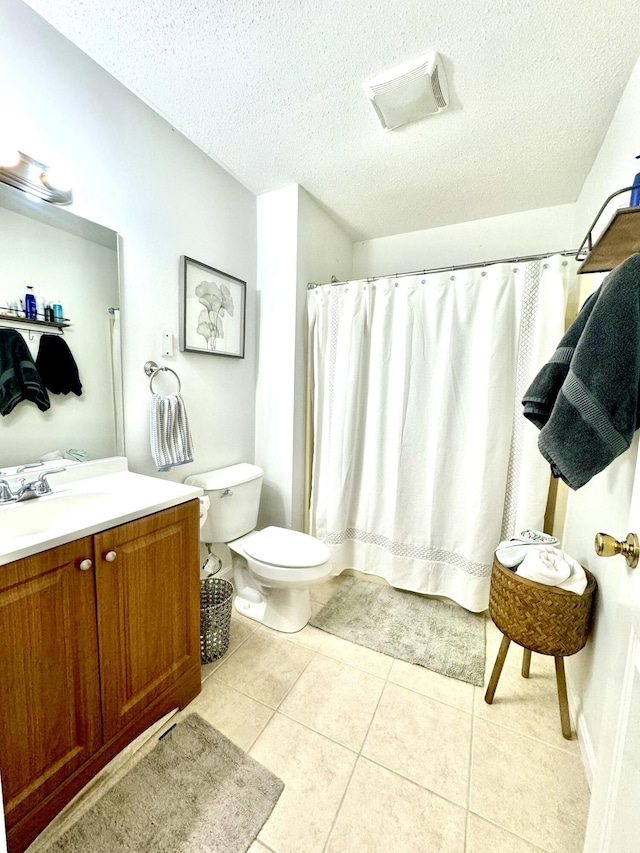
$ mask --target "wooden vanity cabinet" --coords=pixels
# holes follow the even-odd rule
[[[200,692],[198,530],[199,507],[197,499],[0,567],[0,766],[10,853],[21,853],[58,812],[101,768],[155,721],[176,707],[183,707]]]

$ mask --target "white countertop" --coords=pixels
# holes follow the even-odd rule
[[[49,475],[48,479],[53,491],[50,495],[0,506],[0,566],[5,564],[145,516],[197,498],[203,494],[202,489],[154,477],[129,472],[126,457],[113,457],[108,459],[74,465],[64,472]],[[17,476],[34,477],[46,468],[33,468]],[[7,478],[15,489],[15,472],[7,472]],[[47,463],[48,468],[54,467],[53,463]]]

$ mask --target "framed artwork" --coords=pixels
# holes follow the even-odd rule
[[[182,255],[182,280],[180,308],[180,350],[240,358],[244,358],[246,282]]]

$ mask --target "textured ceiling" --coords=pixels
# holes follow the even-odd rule
[[[412,0],[109,0],[27,0],[29,5],[256,194],[300,182],[355,239],[365,239],[574,201],[591,166],[640,50],[640,8],[637,0],[450,0],[438,3]],[[363,93],[362,82],[434,49],[443,56],[452,98],[450,110],[392,132],[383,131]],[[629,161],[630,179],[636,162]]]

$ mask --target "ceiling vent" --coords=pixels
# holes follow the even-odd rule
[[[447,82],[442,61],[437,53],[432,53],[383,74],[365,84],[365,91],[383,127],[390,130],[440,112],[448,107],[449,103]]]

